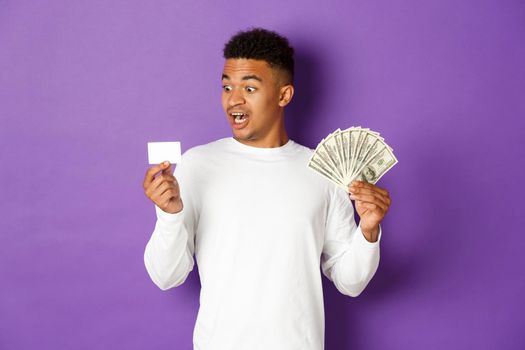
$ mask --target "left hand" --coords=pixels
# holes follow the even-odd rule
[[[361,230],[366,239],[371,242],[377,241],[379,232],[379,224],[386,214],[391,203],[388,191],[372,184],[362,181],[353,181],[349,187],[350,199],[355,200],[356,211],[360,217],[360,222]]]

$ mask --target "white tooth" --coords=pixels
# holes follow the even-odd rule
[[[245,118],[243,117],[237,116],[234,120],[234,122],[239,124],[244,122],[245,120]]]

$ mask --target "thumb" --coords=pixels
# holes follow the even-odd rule
[[[170,165],[169,161],[165,161],[160,164],[160,165],[162,172],[168,174],[168,173],[170,174],[172,173],[171,164]]]

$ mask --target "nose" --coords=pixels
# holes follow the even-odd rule
[[[230,106],[234,106],[245,103],[245,100],[244,95],[242,89],[235,89],[235,88],[231,91],[230,95],[229,100],[228,102]]]

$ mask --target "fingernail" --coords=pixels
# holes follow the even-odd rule
[[[169,165],[169,162],[168,161],[164,161],[163,164],[165,166]]]

